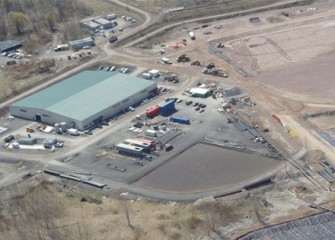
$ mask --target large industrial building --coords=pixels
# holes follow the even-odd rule
[[[13,116],[53,125],[57,123],[66,122],[69,127],[84,130],[93,128],[105,120],[112,117],[131,106],[134,105],[151,96],[156,93],[157,84],[151,81],[116,72],[96,71],[83,71],[65,80],[34,94],[16,102],[10,106],[10,111]]]

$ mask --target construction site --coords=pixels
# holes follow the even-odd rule
[[[81,46],[81,50],[60,49],[51,55],[55,62],[55,75],[30,77],[45,80],[31,85],[29,89],[8,97],[11,90],[4,90],[1,103],[0,136],[3,140],[0,156],[0,191],[4,191],[0,202],[11,210],[11,199],[15,198],[15,188],[20,188],[19,195],[29,202],[48,191],[56,200],[52,204],[72,213],[46,218],[52,219],[53,228],[43,227],[42,235],[53,239],[49,229],[57,229],[57,239],[91,239],[237,239],[333,239],[335,235],[335,158],[334,89],[332,65],[334,49],[335,3],[329,0],[311,1],[252,1],[255,5],[248,7],[238,7],[229,1],[218,1],[214,4],[171,3],[170,8],[161,3],[165,10],[157,15],[156,10],[146,11],[148,6],[158,4],[155,0],[148,1],[146,8],[138,1],[108,1],[102,4],[117,4],[115,11],[97,10],[90,18],[80,21],[81,27],[94,36],[94,46]],[[9,215],[0,227],[5,239],[20,239],[21,233],[10,228],[16,218]],[[225,4],[231,11],[216,15],[204,13],[217,4]],[[81,229],[90,224],[86,220],[78,221],[86,210],[88,218],[93,220],[86,233],[70,226],[79,224]],[[120,224],[120,233],[111,232],[110,219]],[[186,17],[200,9],[205,11],[197,17]],[[12,66],[6,66],[3,71],[6,77]],[[150,219],[152,230],[142,219]],[[35,229],[27,239],[36,238]],[[0,216],[9,214],[9,210],[0,211]],[[95,24],[97,18],[106,29]],[[22,210],[16,214],[28,218]],[[92,205],[75,205],[78,201]],[[39,216],[33,209],[29,214]],[[100,233],[95,237],[87,232]],[[51,48],[56,50],[60,43]],[[109,41],[115,35],[117,40]]]

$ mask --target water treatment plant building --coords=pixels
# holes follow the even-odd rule
[[[10,106],[10,111],[13,116],[44,123],[52,125],[56,123],[66,122],[68,126],[80,130],[90,129],[99,124],[106,119],[110,118],[131,106],[136,104],[156,93],[157,84],[151,81],[116,72],[96,71],[83,71],[65,80],[51,86],[32,95],[22,99],[16,102]]]

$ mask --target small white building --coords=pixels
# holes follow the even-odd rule
[[[123,154],[136,156],[138,157],[142,157],[143,155],[143,148],[130,145],[121,143],[116,145],[116,149],[117,149],[119,153]]]
[[[193,88],[189,91],[192,96],[195,97],[205,98],[209,96],[211,94],[211,90],[207,88],[203,88],[197,87],[198,88]]]

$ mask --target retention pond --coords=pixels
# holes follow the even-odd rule
[[[244,186],[257,179],[261,179],[264,174],[276,169],[277,166],[282,163],[281,161],[261,156],[258,154],[234,150],[216,146],[198,143],[170,160],[136,182],[135,185],[143,187],[167,192],[184,193],[189,193],[200,192],[232,187],[239,185]]]

